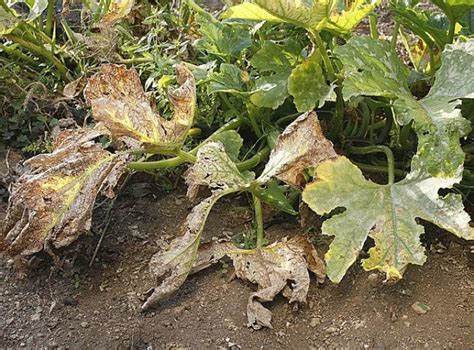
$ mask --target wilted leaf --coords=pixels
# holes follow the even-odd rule
[[[86,97],[91,106],[94,119],[103,123],[111,132],[113,138],[119,138],[125,141],[129,146],[159,149],[175,148],[183,142],[193,122],[196,95],[194,80],[189,70],[183,65],[178,65],[176,69],[179,88],[169,92],[168,96],[173,105],[175,112],[174,117],[168,121],[161,117],[152,107],[143,89],[137,72],[133,69],[128,69],[124,66],[108,64],[101,66],[100,72],[90,78],[85,90]]]
[[[294,69],[289,77],[288,84],[288,91],[294,98],[294,102],[296,107],[299,112],[305,112],[313,110],[316,106],[321,107],[329,96],[332,90],[331,86],[326,83],[326,79],[323,73],[321,63],[321,55],[319,50],[316,50],[306,61],[299,65]]]
[[[134,5],[134,0],[114,0],[110,1],[108,10],[106,14],[102,17],[100,21],[100,25],[106,26],[110,26],[128,15],[131,11]]]
[[[50,246],[57,248],[71,244],[82,232],[90,228],[92,210],[96,197],[100,192],[110,197],[114,195],[112,190],[125,170],[125,156],[112,154],[92,141],[104,133],[96,129],[77,129],[64,131],[55,139],[52,153],[35,156],[24,163],[25,171],[16,183],[12,185],[7,216],[4,225],[4,235],[1,239],[0,245],[7,254],[14,257],[30,255]]]
[[[390,185],[379,185],[365,179],[360,170],[344,156],[322,162],[317,168],[314,182],[306,186],[302,199],[317,213],[321,215],[326,214],[337,208],[347,208],[342,214],[336,214],[322,225],[323,234],[335,237],[325,257],[327,265],[328,277],[334,282],[340,282],[347,269],[354,263],[368,236],[374,239],[376,245],[369,250],[369,258],[363,260],[363,267],[367,270],[377,269],[386,273],[388,279],[400,279],[408,264],[422,265],[427,260],[418,237],[425,232],[423,227],[416,222],[416,217],[433,223],[446,230],[464,239],[474,239],[474,231],[469,225],[470,218],[463,208],[461,197],[452,193],[440,198],[438,191],[442,188],[450,188],[460,179],[437,179],[421,171],[412,172],[403,181]]]
[[[286,242],[277,242],[265,248],[251,251],[239,249],[227,242],[208,244],[200,249],[199,256],[194,266],[194,271],[199,271],[227,255],[232,259],[237,277],[258,285],[258,290],[250,295],[247,307],[248,326],[257,329],[264,327],[272,328],[271,321],[272,313],[261,304],[272,301],[281,291],[290,303],[296,302],[305,303],[310,281],[309,270],[316,274],[319,282],[324,282],[325,276],[325,266],[323,261],[318,257],[318,253],[306,236],[298,235]]]
[[[236,165],[227,154],[225,148],[221,142],[208,142],[199,149],[196,159],[196,163],[187,171],[185,175],[188,188],[188,197],[194,198],[197,193],[198,188],[202,185],[207,186],[214,192],[224,191],[233,188],[239,189],[247,187],[254,178],[254,174],[250,172],[241,173],[238,169]]]
[[[170,246],[166,251],[156,253],[151,259],[149,264],[150,272],[159,285],[153,289],[153,291],[141,308],[145,311],[159,303],[159,301],[167,297],[177,290],[185,281],[192,268],[196,258],[201,236],[203,230],[208,216],[214,204],[222,197],[234,191],[229,190],[227,191],[217,192],[198,204],[187,217],[183,225],[181,226],[179,235],[171,242]]]
[[[447,46],[442,55],[442,66],[437,72],[434,86],[426,97],[418,101],[412,95],[407,84],[408,70],[394,53],[390,49],[388,43],[361,36],[350,39],[347,44],[336,49],[336,53],[343,63],[344,81],[343,94],[345,99],[360,95],[379,96],[387,97],[394,100],[395,115],[396,121],[403,126],[414,119],[414,128],[418,136],[418,147],[417,154],[413,160],[412,169],[420,167],[434,176],[447,178],[456,177],[462,172],[464,153],[461,148],[459,139],[470,131],[469,122],[462,117],[460,110],[456,108],[460,103],[460,98],[472,98],[474,94],[474,75],[465,73],[471,70],[474,63],[474,38],[465,42]]]
[[[332,142],[325,138],[320,126],[319,121],[315,112],[308,112],[300,116],[286,128],[284,132],[278,138],[276,147],[272,152],[269,160],[261,176],[256,180],[263,183],[267,182],[270,178],[275,177],[293,186],[301,188],[306,182],[302,171],[310,167],[316,167],[321,161],[338,156],[334,150]]]
[[[256,105],[260,107],[265,107],[275,109],[279,107],[286,99],[289,95],[287,87],[288,83],[288,79],[292,71],[292,67],[283,49],[276,44],[270,41],[266,41],[261,49],[253,57],[251,61],[252,66],[259,70],[260,73],[270,73],[262,76],[256,80],[256,92],[252,94],[251,101]]]

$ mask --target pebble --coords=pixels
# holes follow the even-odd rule
[[[31,321],[39,321],[41,317],[41,314],[40,313],[36,313],[32,315],[31,316]]]
[[[315,317],[316,318],[312,318],[310,322],[310,326],[313,327],[315,327],[321,324],[321,320],[320,319]]]
[[[82,322],[81,323],[81,327],[84,328],[88,328],[89,326],[88,322],[84,321]]]
[[[10,318],[6,320],[6,324],[9,325],[13,323],[14,322],[14,318]]]
[[[333,326],[331,326],[325,329],[325,331],[326,333],[331,334],[335,333],[337,332],[337,328]]]
[[[427,305],[423,303],[417,301],[411,305],[412,308],[415,312],[416,313],[420,315],[423,314],[427,313],[428,310],[430,310],[430,307]]]

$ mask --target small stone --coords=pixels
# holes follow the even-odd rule
[[[14,322],[14,318],[10,318],[6,320],[6,324],[9,325],[13,323]]]
[[[411,305],[412,309],[419,315],[427,313],[428,310],[430,310],[430,307],[427,305],[423,303],[417,301]]]
[[[325,331],[326,333],[331,334],[335,333],[337,332],[337,328],[333,326],[331,326],[325,329]]]
[[[89,326],[88,322],[84,321],[82,322],[81,323],[81,327],[84,328],[88,328]]]
[[[312,327],[316,327],[321,324],[321,320],[320,319],[315,317],[316,318],[312,318],[310,322],[310,326]]]
[[[314,302],[312,301],[311,300],[308,304],[309,309],[313,309],[314,307]]]
[[[77,306],[78,302],[77,300],[71,297],[65,297],[63,300],[63,305],[68,306]]]
[[[26,345],[26,343],[22,342],[20,343],[20,347],[25,347]]]
[[[39,321],[41,317],[41,314],[39,313],[35,313],[37,314],[33,314],[31,317],[31,321]]]
[[[373,288],[380,284],[381,280],[381,278],[379,274],[375,273],[370,273],[367,279],[368,280],[368,284]]]

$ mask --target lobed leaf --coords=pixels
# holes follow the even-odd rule
[[[408,70],[385,42],[372,39],[366,36],[351,38],[347,44],[335,50],[343,65],[344,80],[343,93],[345,100],[361,95],[376,96],[382,96],[394,100],[395,118],[399,124],[404,125],[413,120],[415,130],[418,136],[418,149],[412,165],[413,170],[420,167],[433,176],[449,178],[458,176],[462,171],[464,159],[464,153],[461,148],[459,139],[467,134],[470,129],[469,122],[462,117],[459,108],[460,98],[472,98],[474,94],[474,76],[464,74],[471,69],[474,62],[474,39],[448,46],[442,55],[442,64],[436,75],[436,80],[429,94],[424,98],[418,101],[411,93],[407,84]]]
[[[125,156],[112,154],[92,141],[105,133],[97,129],[77,129],[64,131],[55,138],[52,153],[35,156],[24,163],[25,171],[17,181],[12,185],[7,214],[3,229],[4,235],[0,240],[0,245],[7,254],[13,257],[27,256],[52,246],[58,248],[71,244],[84,231],[90,229],[93,206],[98,193],[102,193],[110,197],[115,196],[112,190],[126,170],[125,163]]]
[[[178,89],[170,91],[168,96],[173,105],[175,113],[172,119],[168,121],[160,116],[153,108],[143,89],[137,72],[133,69],[128,69],[124,66],[109,64],[101,66],[101,71],[89,79],[85,91],[85,95],[92,108],[93,118],[97,121],[102,122],[110,131],[113,138],[122,140],[130,147],[160,148],[164,149],[173,148],[183,142],[193,122],[196,97],[196,91],[194,79],[190,71],[183,65],[176,66],[177,80],[180,85]]]
[[[460,196],[450,193],[442,198],[437,193],[442,188],[450,188],[460,179],[437,179],[422,171],[418,170],[411,173],[403,181],[390,185],[379,185],[365,179],[360,170],[346,158],[344,156],[322,162],[316,170],[315,181],[307,186],[303,193],[303,201],[309,205],[312,210],[321,215],[327,214],[337,208],[346,208],[344,212],[333,216],[324,222],[322,229],[323,234],[335,237],[325,257],[328,276],[333,282],[340,282],[348,268],[354,263],[367,238],[372,237],[376,245],[369,250],[369,258],[363,260],[363,267],[367,270],[377,269],[386,273],[388,279],[400,279],[408,264],[422,265],[427,260],[418,237],[425,232],[423,227],[416,222],[416,217],[428,221],[464,239],[474,239],[474,229],[469,226],[470,217],[464,210]]]

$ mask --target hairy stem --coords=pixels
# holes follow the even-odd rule
[[[378,39],[379,35],[377,28],[377,22],[375,13],[372,11],[369,15],[370,34],[371,38],[374,39]]]
[[[259,249],[263,247],[264,235],[263,221],[263,217],[261,201],[258,197],[253,194],[252,193],[253,198],[253,202],[255,217],[256,242],[256,248]]]
[[[373,145],[375,146],[358,147],[352,146],[348,148],[348,151],[353,154],[358,154],[358,155],[374,153],[380,153],[382,152],[386,154],[387,160],[388,183],[391,185],[394,184],[394,158],[392,150],[388,147],[383,145]]]

